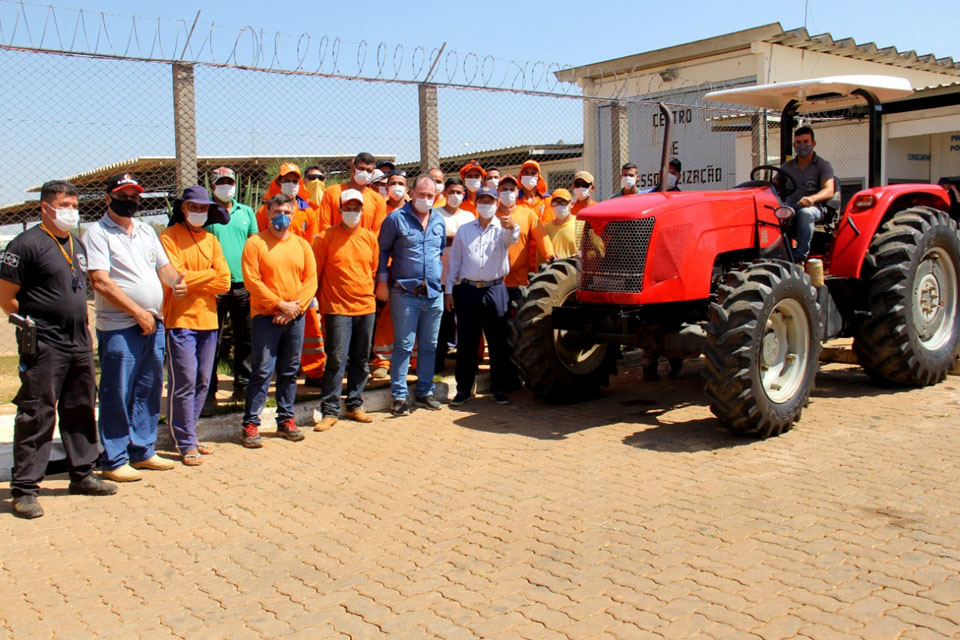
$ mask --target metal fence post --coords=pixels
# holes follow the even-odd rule
[[[437,91],[436,85],[426,84],[418,84],[419,103],[420,155],[420,165],[421,173],[425,174],[428,170],[439,166],[439,125]]]
[[[620,189],[620,179],[621,167],[629,161],[628,118],[626,105],[612,104],[610,108],[611,122],[611,167],[612,187],[614,192]]]
[[[178,191],[198,183],[196,129],[194,82],[194,65],[177,62],[172,64],[173,81],[174,116],[176,165],[176,176]]]

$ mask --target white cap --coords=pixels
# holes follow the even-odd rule
[[[361,192],[357,190],[353,189],[347,189],[342,192],[340,200],[341,204],[345,203],[349,201],[356,200],[363,202],[363,197]]]
[[[383,171],[379,169],[375,169],[372,174],[370,181],[371,184],[383,179],[387,176]]]

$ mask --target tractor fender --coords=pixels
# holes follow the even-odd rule
[[[945,190],[938,185],[926,184],[900,184],[873,188],[861,191],[851,198],[838,225],[836,235],[828,256],[829,271],[832,276],[859,278],[864,261],[875,233],[882,223],[897,211],[914,206],[927,206],[945,211],[949,211],[949,201]],[[873,207],[859,208],[854,206],[862,196],[872,195],[874,199]]]

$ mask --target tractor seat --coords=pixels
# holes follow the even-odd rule
[[[842,194],[839,180],[834,176],[834,194],[830,199],[822,204],[823,214],[818,225],[827,228],[832,229],[835,225],[842,211]]]

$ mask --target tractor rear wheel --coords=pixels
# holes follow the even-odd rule
[[[960,240],[956,223],[943,211],[926,207],[914,207],[897,212],[882,225],[872,241],[864,263],[862,277],[867,280],[867,298],[871,315],[858,329],[853,346],[862,367],[876,382],[921,386],[934,384],[944,379],[953,364],[960,342],[960,314],[958,310],[958,275],[960,271]]]
[[[554,401],[569,402],[595,397],[601,388],[609,385],[610,376],[616,373],[616,363],[620,356],[619,345],[593,342],[588,337],[553,328],[553,308],[576,302],[579,262],[574,259],[562,259],[545,266],[532,276],[528,286],[521,288],[522,297],[518,304],[516,315],[511,323],[511,358],[521,377],[529,389]]]
[[[753,262],[728,273],[724,284],[719,287],[717,300],[710,305],[703,375],[706,381],[705,390],[713,414],[734,432],[760,438],[778,435],[790,429],[808,403],[814,384],[821,344],[821,331],[816,293],[807,276],[799,266],[788,262],[770,260]]]

